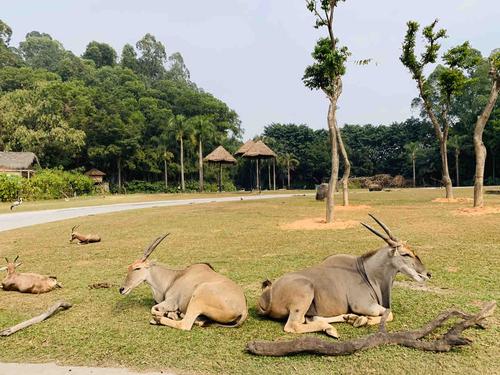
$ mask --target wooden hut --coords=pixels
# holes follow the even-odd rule
[[[274,190],[275,188],[275,162],[277,155],[262,141],[260,140],[256,142],[251,141],[253,142],[248,149],[243,153],[242,157],[256,160],[256,178],[257,190],[261,190],[260,186],[260,182],[259,163],[260,159],[273,159],[274,162],[273,167],[273,172]],[[244,147],[248,142],[239,149]]]
[[[221,145],[214,150],[204,158],[204,161],[211,163],[218,164],[219,166],[218,184],[219,192],[223,191],[222,190],[222,164],[236,164],[236,159]]]
[[[256,143],[251,139],[246,142],[236,151],[234,155],[237,156],[242,156]]]
[[[107,174],[95,168],[93,168],[88,171],[84,173],[86,175],[91,178],[94,182],[96,184],[102,184],[104,176]]]
[[[37,156],[31,152],[0,152],[0,173],[4,174],[21,176],[29,179],[34,172],[34,164],[39,164]]]

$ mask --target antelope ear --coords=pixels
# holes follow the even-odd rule
[[[7,268],[5,265],[4,267],[0,267],[0,272],[7,270]]]
[[[264,289],[272,285],[272,282],[269,280],[267,279],[263,281],[261,287],[263,289]]]

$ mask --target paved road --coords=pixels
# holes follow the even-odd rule
[[[139,373],[123,368],[103,368],[89,367],[67,366],[59,366],[54,363],[40,364],[1,363],[0,364],[0,375],[12,375],[16,374],[31,375],[175,375],[171,372],[164,372],[166,371],[156,372]]]
[[[260,195],[244,196],[203,198],[174,200],[167,200],[131,203],[124,203],[108,205],[93,206],[57,209],[0,214],[0,232],[33,225],[64,220],[79,217],[138,209],[157,207],[180,206],[184,205],[203,204],[217,202],[227,202],[245,200],[243,201],[280,198],[288,198],[296,196],[304,196],[304,194],[267,194],[265,195]]]

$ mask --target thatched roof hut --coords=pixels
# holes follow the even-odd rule
[[[269,158],[276,158],[276,155],[273,150],[270,149],[265,143],[260,140],[258,141],[253,143],[248,149],[242,156],[244,157],[251,158],[256,158],[260,159]]]
[[[204,158],[204,161],[211,163],[219,164],[219,169],[218,182],[219,192],[223,191],[222,190],[222,164],[236,164],[237,160],[221,145],[214,150]]]
[[[251,148],[251,147],[256,143],[251,139],[246,142],[236,151],[234,155],[237,156],[241,156]]]
[[[95,183],[102,183],[103,181],[103,177],[107,174],[95,168],[93,168],[88,171],[84,173],[86,175],[92,179],[93,179]]]
[[[39,164],[37,156],[31,152],[0,152],[0,173],[12,174],[27,177],[29,178],[34,171],[33,167],[34,163]]]
[[[234,164],[238,162],[237,161],[223,146],[219,146],[204,158],[204,161],[214,163]]]

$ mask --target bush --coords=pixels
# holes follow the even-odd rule
[[[23,184],[23,178],[19,176],[0,174],[0,201],[12,201],[16,199],[21,196],[22,192]]]
[[[22,197],[27,200],[48,199],[56,199],[63,198],[67,196],[90,194],[94,193],[94,182],[91,178],[79,173],[70,172],[59,170],[43,169],[36,172],[30,180],[16,176],[0,175],[0,200],[7,201]]]
[[[163,193],[167,190],[165,188],[165,183],[161,181],[155,182],[149,182],[137,180],[133,180],[124,184],[125,190],[128,193]]]

